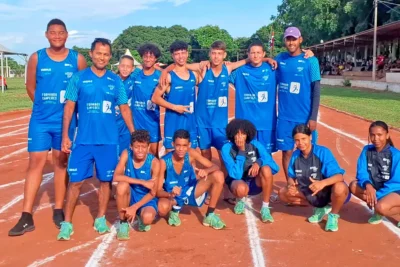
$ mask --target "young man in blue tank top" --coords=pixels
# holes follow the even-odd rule
[[[61,223],[61,228],[57,240],[69,240],[73,232],[72,217],[81,187],[85,180],[92,177],[94,164],[96,168],[96,175],[100,182],[98,215],[94,223],[94,228],[98,233],[103,234],[110,231],[106,221],[105,216],[110,194],[109,184],[112,180],[114,171],[118,161],[118,129],[115,117],[115,105],[119,106],[123,118],[130,132],[133,132],[133,126],[132,117],[123,83],[119,77],[106,68],[111,58],[111,41],[103,38],[96,38],[92,44],[90,54],[93,62],[92,66],[73,75],[67,89],[66,96],[67,101],[64,110],[63,127],[62,150],[71,154],[68,165],[68,171],[70,178],[65,211],[65,221]],[[77,136],[71,153],[71,142],[68,136],[68,129],[75,106],[77,106],[79,115]]]
[[[313,133],[312,143],[317,143],[317,121],[320,99],[320,71],[318,59],[312,56],[313,54],[301,49],[301,44],[303,40],[300,30],[295,27],[290,27],[285,30],[284,39],[287,52],[280,53],[276,58],[278,65],[277,73],[278,91],[278,114],[276,134],[277,136],[277,149],[282,151],[282,163],[287,180],[289,178],[288,171],[289,162],[292,155],[295,143],[291,134],[295,126],[299,124],[307,124]]]
[[[154,219],[157,213],[157,199],[154,198],[156,193],[160,167],[158,159],[153,155],[149,153],[150,133],[145,130],[136,130],[131,137],[131,145],[129,149],[123,151],[114,173],[114,181],[118,182],[117,189],[117,208],[119,213],[120,225],[117,234],[119,240],[129,240],[129,226],[128,221],[132,223],[137,216],[139,231],[146,232],[150,230],[150,226]]]
[[[66,189],[66,185],[67,177],[66,173],[67,155],[61,151],[62,121],[66,85],[72,74],[82,69],[86,68],[86,62],[83,56],[75,51],[64,47],[68,37],[68,33],[64,22],[58,19],[53,19],[47,24],[46,36],[51,47],[42,49],[32,54],[28,62],[26,87],[28,95],[33,102],[33,108],[31,118],[29,125],[28,138],[29,165],[25,182],[23,210],[22,215],[18,223],[10,230],[9,235],[14,236],[21,235],[28,231],[33,231],[35,228],[32,216],[32,210],[34,201],[42,180],[43,169],[46,163],[49,150],[52,149],[52,155],[54,166],[54,175],[55,197],[53,220],[57,227],[60,228],[60,223],[64,220],[63,205]]]
[[[176,41],[170,45],[170,51],[175,64],[176,65],[174,70],[168,74],[168,78],[166,84],[160,84],[152,96],[152,102],[165,108],[166,110],[164,122],[164,146],[167,152],[171,151],[173,148],[173,144],[172,146],[174,132],[178,129],[186,129],[190,134],[190,141],[192,148],[197,148],[197,134],[196,121],[194,111],[194,107],[196,99],[196,94],[195,87],[198,83],[199,77],[199,73],[190,71],[186,66],[188,57],[188,44],[182,41]],[[165,94],[165,100],[163,97]]]
[[[224,176],[219,167],[204,157],[194,149],[190,148],[190,135],[188,131],[180,129],[174,133],[172,144],[175,150],[170,152],[163,157],[160,162],[160,176],[158,186],[157,197],[159,198],[158,209],[160,216],[168,216],[168,224],[172,226],[179,226],[181,223],[179,216],[179,212],[184,205],[189,205],[195,207],[201,207],[206,199],[207,192],[210,192],[210,200],[206,215],[203,221],[203,225],[211,227],[215,229],[221,229],[225,227],[225,224],[214,211],[223,188],[224,180]],[[201,164],[205,169],[199,169],[195,167],[196,163]]]
[[[159,49],[155,44],[146,43],[139,48],[138,51],[142,59],[142,68],[133,79],[132,103],[131,107],[135,129],[144,129],[150,132],[150,143],[149,152],[158,157],[158,151],[159,141],[161,140],[160,125],[160,111],[159,106],[152,102],[151,98],[156,89],[161,72],[156,68],[156,63],[161,54]]]

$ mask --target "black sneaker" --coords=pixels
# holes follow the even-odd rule
[[[65,218],[64,213],[62,209],[54,209],[53,214],[53,221],[57,228],[60,229],[61,227],[61,222],[63,222]]]
[[[23,212],[21,217],[17,224],[9,231],[8,235],[11,236],[18,236],[22,235],[26,232],[29,232],[35,230],[35,228],[32,216],[30,213]]]

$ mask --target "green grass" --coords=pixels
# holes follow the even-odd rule
[[[358,89],[343,87],[323,86],[321,94],[321,104],[343,111],[360,116],[367,119],[374,120],[382,120],[392,126],[400,128],[400,94],[398,93],[386,92],[363,89]]]
[[[15,110],[28,109],[32,107],[32,102],[27,95],[24,82],[24,78],[7,78],[8,90],[5,90],[4,93],[1,93],[1,84],[0,87],[0,112],[11,111]]]

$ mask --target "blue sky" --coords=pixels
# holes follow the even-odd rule
[[[170,26],[178,24],[190,29],[197,28],[208,24],[215,25],[227,30],[234,37],[249,36],[262,26],[268,24],[271,16],[276,14],[278,5],[283,1],[279,0],[129,0],[67,0],[63,1],[57,0],[0,0],[0,43],[10,49],[16,51],[30,54],[39,49],[48,45],[44,35],[46,25],[49,20],[56,17],[62,19],[66,23],[70,36],[67,43],[68,48],[76,45],[87,48],[95,37],[105,37],[113,40],[127,27],[136,25],[157,26]]]

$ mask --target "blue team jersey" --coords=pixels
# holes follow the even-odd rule
[[[115,74],[108,70],[101,78],[94,74],[90,67],[73,75],[68,85],[65,97],[71,101],[76,102],[79,116],[78,123],[78,129],[75,144],[97,145],[106,144],[118,144],[118,129],[115,117],[115,105],[127,104],[128,100],[122,80]]]
[[[397,149],[389,145],[380,152],[377,151],[373,145],[366,145],[362,151],[359,157],[357,165],[357,173],[356,177],[359,186],[365,189],[366,184],[369,183],[376,189],[376,196],[378,200],[393,192],[400,192],[400,151]]]
[[[311,116],[312,106],[312,94],[311,89],[312,83],[321,79],[320,76],[318,59],[315,57],[304,59],[304,52],[297,56],[292,56],[287,52],[282,52],[275,59],[278,64],[277,74],[278,90],[278,115],[279,119],[296,122],[303,123],[307,122]]]
[[[143,180],[147,181],[152,179],[152,164],[154,157],[152,154],[147,154],[147,156],[142,166],[141,167],[136,169],[134,166],[133,157],[133,151],[130,149],[128,149],[128,157],[125,170],[125,175],[132,178]],[[131,188],[132,188],[133,192],[139,195],[144,195],[150,192],[150,190],[142,185],[130,184]]]
[[[121,136],[125,134],[129,134],[129,131],[124,120],[120,111],[119,106],[115,106],[116,121],[117,123],[118,130],[119,136]],[[124,80],[123,81],[124,86],[128,100],[128,104],[130,107],[131,103],[132,92],[133,86],[133,82],[131,78],[129,77]]]
[[[160,117],[160,110],[158,105],[154,104],[151,100],[153,94],[158,84],[159,78],[161,74],[160,70],[156,70],[150,75],[145,75],[142,69],[134,79],[133,77],[133,87],[131,108],[134,122],[135,129],[145,129],[149,131],[159,131]]]
[[[190,75],[189,80],[184,80],[177,76],[177,75],[174,71],[170,72],[171,77],[171,81],[170,90],[165,97],[166,101],[176,105],[181,105],[190,106],[191,113],[180,114],[170,109],[166,109],[165,118],[165,126],[164,135],[172,137],[174,133],[177,129],[184,129],[190,132],[196,132],[196,124],[194,110],[194,104],[196,100],[195,90],[196,82],[196,78],[192,71],[189,71]]]
[[[68,83],[73,74],[78,71],[78,52],[70,49],[66,58],[62,61],[55,61],[50,58],[47,53],[46,48],[37,51],[38,60],[36,70],[36,86],[34,96],[32,115],[32,118],[36,120],[51,123],[57,123],[62,124],[63,112],[65,100],[65,94]]]
[[[222,70],[218,77],[215,77],[211,68],[207,70],[203,80],[198,86],[198,94],[195,108],[196,114],[197,127],[202,128],[225,128],[228,121],[228,100],[229,78],[228,68],[223,64]]]
[[[232,76],[233,82],[236,90],[235,103],[235,117],[239,119],[246,119],[252,122],[258,131],[263,130],[274,130],[276,126],[276,75],[268,63],[264,63],[259,67],[255,67],[250,64],[247,64],[235,70]]]
[[[301,189],[307,189],[311,183],[310,177],[316,180],[321,180],[326,179],[338,174],[344,174],[345,172],[339,165],[332,153],[329,149],[323,146],[316,145],[312,145],[312,149],[310,153],[306,159],[298,149],[293,152],[289,165],[288,170],[288,175],[290,178],[297,179],[299,185]]]
[[[171,151],[162,158],[166,164],[165,179],[163,187],[166,192],[172,192],[173,187],[177,186],[181,187],[181,192],[182,192],[181,196],[192,186],[196,184],[196,176],[193,168],[190,163],[189,154],[187,153],[184,158],[184,163],[180,174],[177,174],[174,168],[172,159],[174,151]]]

